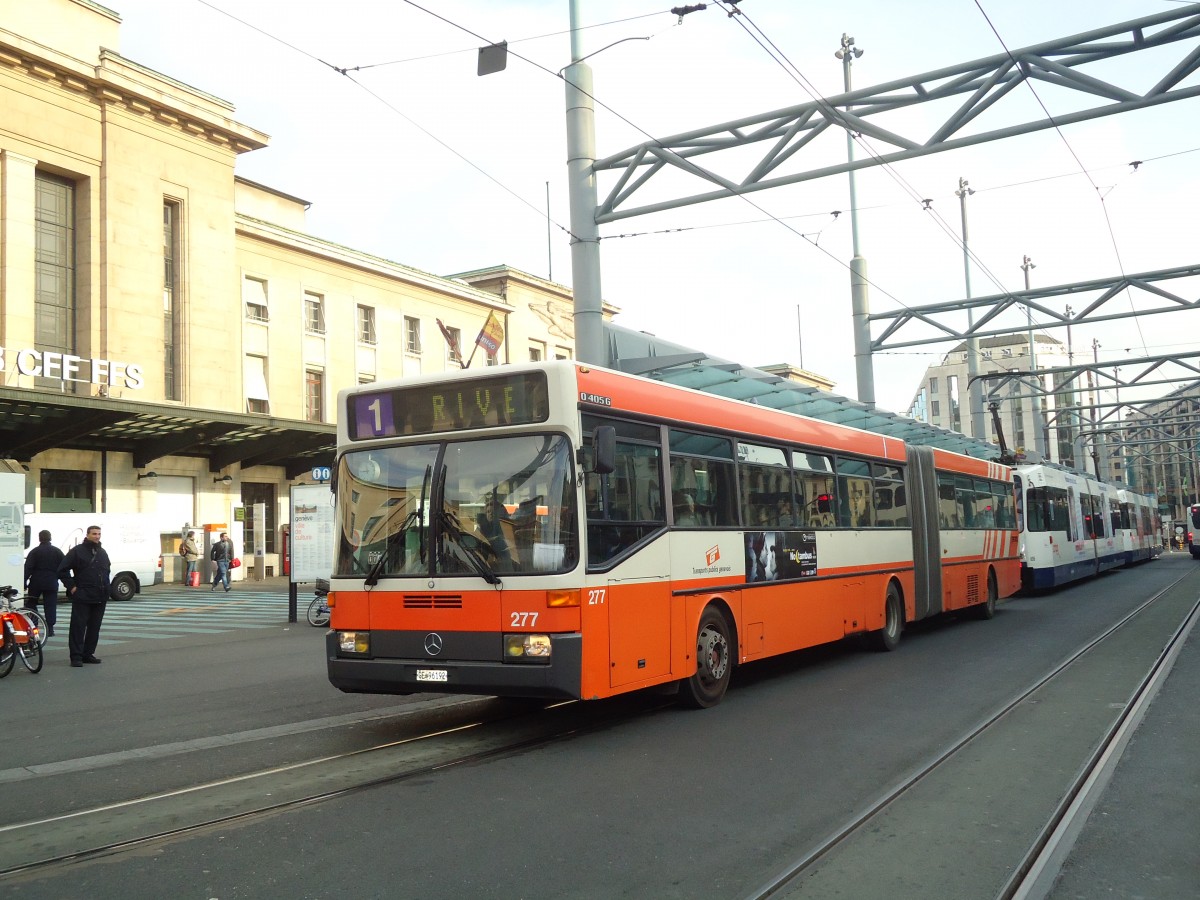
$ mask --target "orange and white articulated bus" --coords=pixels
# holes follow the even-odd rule
[[[329,681],[345,692],[397,693],[436,692],[595,700],[642,688],[677,684],[684,705],[707,708],[721,701],[735,666],[859,634],[883,650],[896,647],[905,623],[960,609],[990,619],[997,601],[1020,588],[1020,568],[1012,473],[1003,465],[570,361],[558,361],[375,383],[341,391],[335,484],[337,527],[327,655]]]

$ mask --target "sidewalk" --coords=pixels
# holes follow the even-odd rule
[[[273,576],[260,581],[248,580],[236,580],[232,582],[233,589],[242,592],[288,592],[290,580],[287,576]],[[152,586],[144,585],[142,589],[142,595],[153,596],[155,592],[160,592],[166,589],[187,589],[186,585],[179,581],[158,583]],[[299,595],[312,594],[315,584],[302,582],[297,584],[297,590]],[[210,582],[202,581],[199,587],[192,589],[200,592],[210,590]]]

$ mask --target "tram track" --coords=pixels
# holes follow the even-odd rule
[[[620,698],[602,709],[575,700],[538,708],[539,714],[515,713],[506,717],[475,720],[364,748],[272,767],[191,786],[151,793],[101,805],[0,826],[0,882],[25,876],[41,877],[63,867],[197,834],[213,828],[243,825],[268,816],[360,792],[425,777],[454,766],[469,765],[534,750],[661,709],[665,704],[660,696]],[[10,813],[17,807],[5,804]]]
[[[1184,616],[1136,685],[1122,709],[1071,780],[1053,810],[993,895],[999,900],[1032,900],[1046,896],[1074,841],[1121,757],[1121,753],[1171,668],[1192,628],[1200,618],[1200,600],[1192,600]],[[1187,572],[1126,613],[1118,621],[1079,648],[887,790],[749,894],[745,900],[806,896],[806,879],[834,854],[848,851],[851,843],[885,816],[915,790],[937,776],[943,768],[997,728],[1005,720],[1081,662],[1138,621],[1191,575]]]

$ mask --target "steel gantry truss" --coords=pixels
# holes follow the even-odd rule
[[[594,171],[621,173],[596,211],[596,222],[601,223],[772,188],[1144,108],[1200,95],[1200,85],[1182,86],[1182,82],[1200,67],[1200,45],[1189,48],[1148,90],[1140,91],[1080,71],[1090,64],[1179,42],[1200,40],[1200,3],[1174,10],[890,82],[645,142],[593,163]],[[1048,118],[967,134],[964,129],[1026,80],[1042,82],[1075,93],[1086,107]],[[782,175],[781,168],[829,129],[848,129],[882,145],[865,158]],[[893,111],[961,96],[958,107],[929,133],[907,135],[883,127],[876,118]],[[667,168],[686,173],[714,186],[706,192],[626,208],[626,204],[658,174]],[[697,162],[703,156],[765,142],[769,144],[760,159],[738,178],[729,178]]]
[[[1190,299],[1159,286],[1160,282],[1200,275],[1200,265],[1189,265],[1131,275],[1122,275],[1082,282],[913,307],[869,315],[870,322],[888,322],[879,336],[871,340],[871,352],[922,345],[947,340],[1000,335],[1022,330],[1022,325],[1012,318],[1006,327],[998,321],[1005,313],[1026,307],[1046,317],[1037,327],[1041,330],[1148,315],[1200,309],[1200,296]],[[1068,299],[1091,292],[1099,292],[1076,314],[1040,301],[1058,298]],[[899,331],[919,323],[930,327],[923,336],[900,340]],[[1118,309],[1112,301],[1124,293],[1129,299],[1128,309]],[[986,310],[973,322],[968,321],[967,310]]]

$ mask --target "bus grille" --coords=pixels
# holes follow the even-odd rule
[[[462,595],[416,594],[405,594],[403,604],[405,609],[462,609]]]
[[[979,577],[976,573],[968,576],[967,581],[967,603],[979,601]]]

